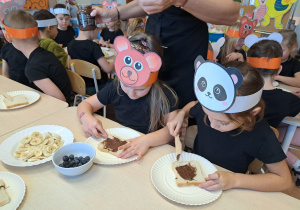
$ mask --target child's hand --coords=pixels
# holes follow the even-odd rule
[[[234,186],[236,180],[234,178],[234,173],[221,171],[218,171],[212,174],[209,174],[207,178],[205,178],[206,182],[200,184],[199,187],[202,188],[209,190],[225,190],[232,189]]]
[[[82,116],[81,120],[83,132],[84,132],[86,136],[93,136],[98,138],[102,136],[103,135],[107,137],[108,135],[104,129],[103,129],[101,121],[97,119],[91,115],[86,114]]]
[[[169,130],[170,134],[170,135],[174,136],[174,137],[178,135],[181,129],[184,119],[184,115],[185,115],[184,113],[180,111],[172,120],[167,123],[167,126]]]
[[[233,52],[231,53],[225,57],[229,60],[227,61],[233,61],[237,60],[240,61],[244,61],[243,56],[241,53],[237,53]]]
[[[139,161],[143,155],[147,152],[150,146],[147,144],[147,140],[144,135],[136,138],[130,139],[127,140],[128,144],[124,145],[119,147],[118,150],[125,150],[116,157],[120,158],[125,159],[132,156],[138,154],[137,161]]]

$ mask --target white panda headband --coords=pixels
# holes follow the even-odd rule
[[[70,15],[69,9],[68,11],[66,8],[56,8],[55,10],[54,8],[54,13],[55,15],[59,14],[63,14]]]
[[[197,98],[201,105],[209,110],[214,112],[229,113],[237,113],[245,111],[250,109],[256,105],[260,101],[263,89],[262,87],[258,92],[253,94],[245,96],[236,96],[236,90],[242,85],[243,81],[243,77],[239,70],[235,68],[231,67],[225,68],[219,64],[215,62],[205,61],[202,56],[198,56],[194,63],[195,70],[196,70],[194,78],[194,91]]]
[[[246,37],[244,42],[246,46],[250,48],[252,45],[262,40],[272,40],[277,41],[280,45],[283,39],[282,35],[279,33],[275,32],[271,34],[267,37],[264,37],[258,38],[256,35],[252,34]]]

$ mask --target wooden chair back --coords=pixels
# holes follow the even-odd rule
[[[83,96],[86,95],[86,86],[85,82],[81,76],[75,72],[71,71],[72,70],[67,70],[67,72],[71,85],[72,91],[73,91],[78,94],[83,95]]]
[[[95,71],[95,78],[98,80],[102,79],[101,78],[100,68],[97,66],[93,64],[86,61],[81,60],[77,59],[71,59],[70,63],[71,65],[72,71],[74,71],[78,74],[85,77],[94,79],[93,72],[93,68]]]

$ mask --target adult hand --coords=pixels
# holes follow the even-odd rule
[[[138,155],[137,160],[139,161],[143,155],[147,152],[150,146],[147,143],[146,135],[135,138],[126,140],[129,143],[119,147],[118,150],[125,150],[116,157],[120,158],[125,159],[132,156],[137,154]]]
[[[173,5],[177,5],[177,6],[181,5],[181,1],[179,0],[138,0],[139,5],[140,5],[145,12],[149,14],[153,14],[158,13],[163,11],[169,7]]]
[[[91,115],[86,114],[81,117],[82,128],[85,135],[89,137],[89,136],[93,136],[98,138],[102,136],[102,135],[107,136],[109,136],[108,135],[104,129],[103,130],[102,122]]]
[[[184,113],[180,112],[172,119],[172,120],[167,123],[167,127],[168,127],[170,134],[170,135],[174,136],[174,137],[178,135],[180,131],[183,124],[184,118]]]
[[[117,9],[104,9],[99,7],[93,6],[92,8],[93,10],[90,15],[93,16],[95,16],[96,20],[96,23],[105,23],[117,20],[118,18],[118,16]]]
[[[207,178],[205,178],[206,182],[200,184],[199,187],[202,188],[209,190],[226,190],[234,188],[234,185],[236,180],[234,178],[234,173],[228,172],[218,171],[212,174],[209,174]]]

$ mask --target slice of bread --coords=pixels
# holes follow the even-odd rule
[[[23,95],[15,95],[17,96],[12,96],[13,100],[14,101],[11,101],[6,98],[3,99],[4,105],[5,103],[6,108],[9,108],[7,109],[19,106],[28,104],[28,102],[25,96]]]
[[[0,206],[2,206],[10,202],[10,198],[5,189],[5,184],[3,180],[1,178],[0,181]]]
[[[199,185],[201,183],[205,182],[205,178],[203,176],[201,169],[200,163],[197,161],[176,161],[172,163],[172,168],[176,176],[176,182],[178,187],[196,185],[196,186]],[[188,177],[192,178],[192,180],[190,180],[183,178],[180,174],[177,169],[181,169],[188,173],[189,175]],[[195,176],[193,178],[193,172]],[[181,168],[176,168],[179,167]]]
[[[105,152],[111,154],[115,156],[118,156],[123,150],[117,150],[115,151],[111,148],[114,147],[116,148],[122,145],[124,145],[128,143],[127,141],[123,141],[115,137],[112,138],[108,138],[105,140],[99,143],[97,149],[103,152]]]

